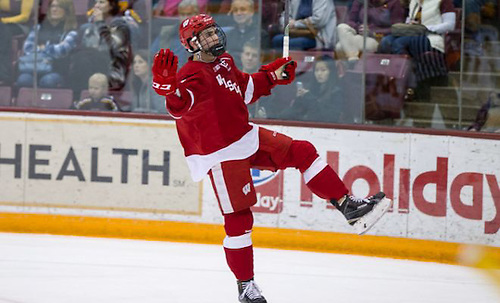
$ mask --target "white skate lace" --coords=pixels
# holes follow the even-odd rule
[[[242,292],[239,297],[240,301],[244,299],[246,295],[249,299],[257,299],[262,297],[261,293],[262,291],[261,290],[253,280],[244,283],[245,286]]]
[[[370,203],[370,199],[374,196],[370,196],[366,198],[360,198],[350,195],[349,194],[349,199],[350,199],[352,203],[358,206],[363,205],[361,204],[366,204]]]

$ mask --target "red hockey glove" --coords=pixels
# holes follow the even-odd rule
[[[165,96],[175,92],[177,88],[176,75],[178,63],[178,59],[173,52],[168,49],[161,49],[155,56],[152,68],[153,80],[152,86],[156,93],[160,95]]]
[[[289,56],[285,58],[279,58],[267,65],[262,66],[259,71],[266,72],[270,81],[274,85],[285,85],[291,83],[295,78],[295,70],[297,65],[295,61],[293,61]]]

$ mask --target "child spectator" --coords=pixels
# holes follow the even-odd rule
[[[133,94],[132,107],[132,111],[150,112],[161,113],[166,113],[166,109],[164,100],[165,99],[155,93],[151,85],[151,69],[148,63],[148,50],[138,50],[135,54],[133,64],[133,72],[131,84]]]
[[[24,43],[23,49],[24,53],[24,58],[33,58],[36,51],[38,59],[45,59],[50,70],[42,71],[37,65],[38,86],[45,88],[55,88],[63,86],[64,82],[64,77],[67,73],[69,63],[68,56],[76,46],[77,34],[76,28],[77,24],[72,0],[50,0],[49,7],[46,18],[31,31]],[[15,85],[20,87],[33,86],[33,74],[34,64],[30,64],[22,68],[23,64],[20,64],[20,74]],[[19,59],[22,61],[23,57]]]
[[[109,88],[107,76],[101,73],[96,73],[90,77],[88,83],[89,97],[85,98],[82,100],[76,103],[74,107],[77,109],[84,110],[111,111],[117,111],[118,107],[114,101],[112,96],[109,95]]]

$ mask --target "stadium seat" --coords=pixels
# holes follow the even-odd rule
[[[345,79],[346,96],[350,103],[347,109],[348,115],[352,116],[354,121],[361,121],[360,111],[361,105],[359,101],[365,99],[365,118],[369,120],[381,120],[387,118],[399,118],[404,104],[404,99],[408,86],[409,77],[411,72],[411,60],[407,55],[385,54],[379,54],[371,53],[366,55],[365,60],[359,60],[354,67],[346,72]],[[361,96],[365,85],[365,97]],[[363,73],[365,77],[363,82]]]
[[[297,66],[296,73],[301,74],[307,72],[308,70],[312,70],[313,64],[316,59],[323,56],[328,56],[334,59],[334,51],[308,50],[310,51],[304,51],[290,50],[290,57],[297,62]]]
[[[11,105],[12,97],[12,90],[10,86],[0,86],[0,106],[9,106]]]
[[[16,106],[23,107],[52,108],[50,109],[69,109],[73,102],[73,91],[70,89],[50,89],[38,88],[36,91],[32,88],[22,87],[19,91],[18,96],[16,102]]]

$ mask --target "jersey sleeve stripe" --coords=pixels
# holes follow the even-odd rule
[[[194,104],[194,95],[191,90],[190,90],[186,88],[186,90],[189,94],[190,95],[191,103],[189,107],[185,112],[189,111],[192,107]],[[179,119],[183,116],[179,115],[178,116],[173,114],[169,111],[169,113],[173,119]],[[168,111],[168,106],[167,109]]]
[[[186,88],[186,89],[188,92],[191,98],[191,104],[188,110],[189,111],[192,107],[194,104],[194,95],[191,90],[190,90]]]
[[[252,101],[254,93],[254,85],[253,81],[252,76],[250,76],[248,81],[245,93],[245,98],[244,100],[245,104],[249,104]]]

